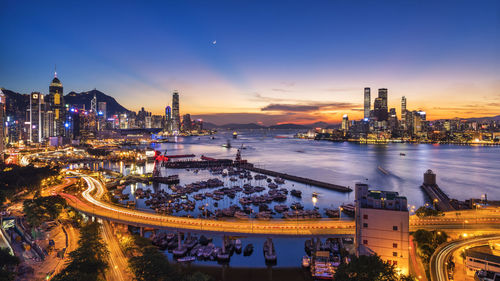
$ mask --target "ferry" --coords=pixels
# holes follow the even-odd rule
[[[233,139],[237,139],[238,134],[236,133],[238,132],[233,132]]]

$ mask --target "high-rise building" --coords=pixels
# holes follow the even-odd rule
[[[367,87],[365,88],[364,89],[364,118],[365,120],[370,118],[371,99],[370,93],[370,89],[371,88]]]
[[[357,183],[355,186],[355,216],[356,232],[355,240],[356,250],[358,255],[371,255],[375,253],[381,257],[381,259],[393,265],[403,274],[408,274],[409,262],[409,213],[407,207],[407,198],[400,196],[397,192],[387,191],[381,191],[369,190],[367,184]]]
[[[177,91],[174,91],[172,99],[172,131],[175,132],[179,132],[180,130],[180,116],[179,99],[179,95]]]
[[[64,103],[63,86],[57,76],[57,72],[55,72],[54,77],[49,87],[48,104],[53,115],[53,122],[54,124],[50,126],[50,131],[48,136],[56,136],[60,137],[64,136],[65,131],[66,109]]]
[[[3,163],[4,161],[4,155],[5,135],[6,137],[5,130],[6,132],[5,127],[6,122],[5,117],[5,112],[6,98],[1,89],[0,90],[0,162]]]
[[[389,127],[392,130],[390,131],[395,131],[398,127],[398,121],[397,117],[396,110],[395,108],[390,108],[389,113],[388,121]]]
[[[383,121],[383,113],[382,102],[383,102],[381,98],[380,97],[376,97],[374,101],[374,107],[373,114],[377,121]]]
[[[406,130],[407,128],[407,110],[406,105],[407,101],[405,96],[402,96],[401,101],[401,121],[403,130]]]
[[[166,106],[165,111],[165,124],[164,131],[169,132],[173,131],[172,130],[172,115],[171,108],[170,106]]]
[[[185,131],[191,131],[192,127],[192,122],[190,114],[185,114],[184,116],[183,114],[182,126],[182,130]]]
[[[43,140],[43,125],[42,112],[42,108],[43,94],[36,92],[32,92],[30,96],[29,108],[27,109],[28,113],[28,117],[27,118],[29,126],[29,143],[41,143]]]
[[[98,115],[102,116],[105,119],[107,119],[107,106],[106,102],[98,102]]]
[[[349,121],[348,116],[349,115],[345,114],[344,113],[342,121],[342,125],[341,127],[344,132],[347,132],[349,129]]]
[[[380,88],[378,91],[378,96],[381,100],[380,114],[380,118],[379,121],[387,121],[388,117],[388,92],[386,88]]]

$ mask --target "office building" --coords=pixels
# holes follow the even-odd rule
[[[165,124],[164,131],[169,132],[173,131],[172,130],[172,115],[171,108],[170,106],[166,106],[165,111]]]
[[[365,120],[370,118],[371,99],[370,93],[370,89],[371,88],[367,87],[365,88],[364,89],[364,118]]]
[[[387,121],[388,119],[388,90],[385,88],[380,88],[378,91],[378,98],[382,99],[381,100],[379,116],[380,115],[379,121]]]
[[[179,99],[179,95],[177,91],[174,91],[172,99],[172,131],[175,132],[179,132],[181,123],[180,122],[180,116]]]
[[[43,139],[43,130],[42,113],[42,109],[43,95],[37,92],[32,92],[29,97],[30,101],[29,102],[29,107],[27,110],[28,115],[26,119],[29,120],[25,123],[28,125],[29,138],[28,140],[30,143],[41,143]]]
[[[6,129],[5,127],[6,123],[5,115],[6,98],[1,89],[0,90],[0,162],[3,163],[4,161],[4,156]]]
[[[407,115],[406,117],[407,110],[406,105],[407,101],[405,96],[404,95],[401,99],[401,122],[403,130],[406,130],[407,128]]]
[[[99,114],[97,114],[101,116],[105,119],[107,119],[107,106],[106,102],[98,102],[98,110]]]
[[[349,121],[348,116],[349,115],[345,114],[343,116],[341,128],[344,132],[344,133],[348,131],[349,129]]]
[[[64,136],[65,130],[64,126],[66,119],[66,109],[64,103],[63,86],[61,82],[57,76],[57,72],[55,72],[54,77],[49,87],[49,93],[47,97],[48,100],[47,105],[52,113],[53,115],[53,122],[51,119],[51,124],[48,129],[48,137],[56,136],[60,137]]]
[[[409,260],[409,213],[407,207],[407,198],[399,196],[398,192],[369,190],[367,184],[357,183],[355,186],[355,202],[356,206],[355,213],[356,232],[355,241],[357,255],[368,255],[377,254],[383,260],[395,266],[402,274],[408,274]]]

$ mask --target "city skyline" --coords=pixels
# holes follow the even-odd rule
[[[407,97],[409,108],[425,110],[430,119],[493,116],[500,112],[500,89],[498,55],[499,40],[496,36],[498,3],[491,1],[480,2],[462,1],[453,4],[424,2],[412,3],[383,2],[379,5],[367,3],[362,6],[346,3],[322,3],[313,7],[297,2],[288,5],[276,23],[272,15],[282,6],[274,3],[262,10],[255,5],[245,3],[205,4],[151,4],[155,9],[137,4],[120,5],[102,4],[98,10],[88,7],[70,8],[61,3],[35,3],[22,7],[9,3],[2,4],[5,15],[0,21],[6,27],[0,34],[12,43],[1,47],[0,57],[5,67],[0,69],[0,87],[24,93],[39,91],[47,95],[46,84],[52,76],[55,63],[67,93],[86,91],[95,88],[114,97],[128,109],[136,111],[143,107],[156,114],[164,113],[165,106],[171,105],[171,93],[178,89],[182,100],[181,114],[188,113],[214,123],[237,123],[261,122],[266,125],[284,123],[340,122],[345,113],[352,120],[363,119],[363,88],[372,88],[372,101],[378,88],[388,88],[388,108],[394,107],[399,116],[401,96]],[[137,20],[120,21],[120,17],[128,18],[132,10],[139,15]],[[49,12],[59,15],[58,19],[45,19]]]

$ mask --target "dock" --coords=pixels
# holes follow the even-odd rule
[[[449,211],[453,211],[456,209],[450,204],[450,199],[439,187],[436,179],[436,175],[433,171],[429,169],[424,174],[424,179],[423,183],[421,187],[426,194],[431,200],[435,207],[437,209],[444,212]]]
[[[329,183],[315,180],[303,177],[278,172],[260,168],[255,167],[253,164],[247,163],[249,164],[242,165],[241,167],[248,170],[258,173],[264,174],[270,176],[276,177],[301,183],[315,186],[332,190],[340,192],[351,192],[352,190],[351,188],[339,185]]]
[[[435,205],[438,210],[445,212],[450,211],[454,211],[455,209],[453,207],[450,202],[450,198],[441,190],[437,184],[433,185],[423,184],[421,187],[429,198],[430,198],[433,203],[435,202]]]

